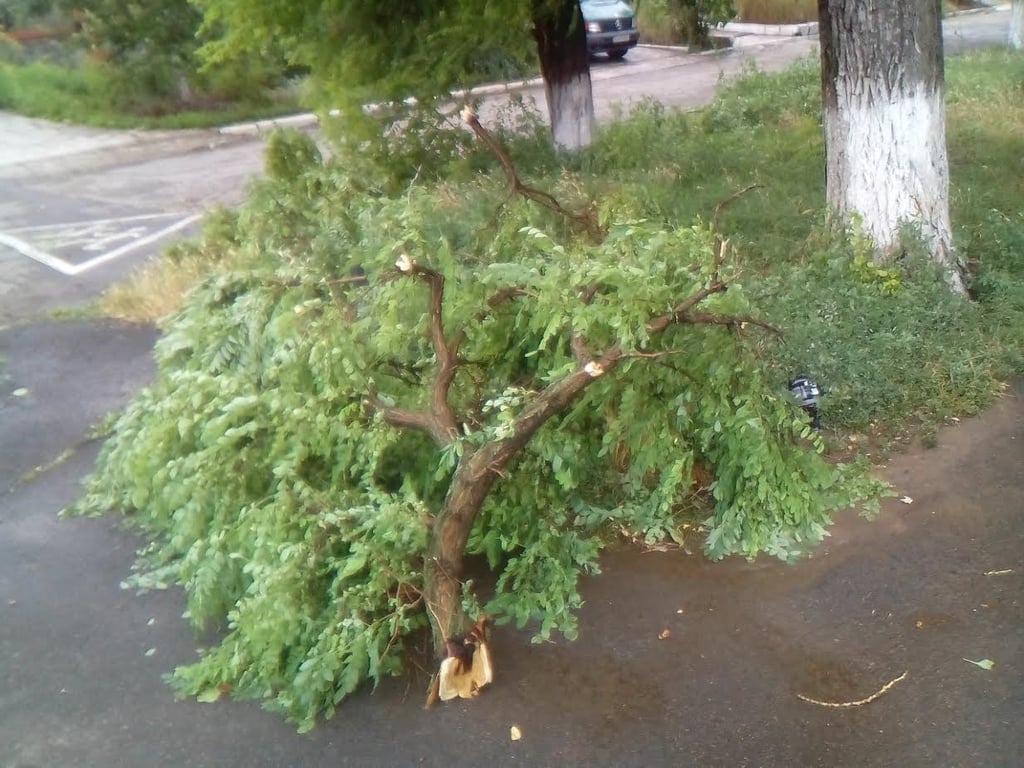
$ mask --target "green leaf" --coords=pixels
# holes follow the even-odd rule
[[[980,668],[986,670],[991,670],[995,666],[995,662],[987,658],[977,661],[972,660],[964,658],[963,660]]]

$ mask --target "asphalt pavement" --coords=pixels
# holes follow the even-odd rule
[[[50,321],[44,309],[89,298],[128,263],[117,258],[74,276],[11,253],[0,257],[0,768],[118,768],[330,766],[795,766],[1019,768],[1024,762],[1024,592],[1024,386],[1016,382],[988,413],[941,431],[936,448],[908,450],[881,471],[912,504],[890,500],[877,522],[843,514],[815,557],[790,567],[768,560],[712,563],[683,552],[611,552],[602,560],[603,574],[586,580],[579,641],[532,645],[525,634],[503,629],[495,634],[496,680],[477,700],[421,709],[424,679],[396,680],[352,697],[333,718],[305,736],[254,703],[176,701],[161,675],[194,657],[197,639],[182,618],[183,599],[176,589],[140,597],[120,588],[141,542],[115,519],[57,520],[56,512],[75,499],[99,448],[89,429],[151,379],[154,328],[100,320]],[[216,179],[189,182],[186,170],[172,162],[183,146],[210,175],[210,153],[225,152],[245,168],[257,142],[207,132],[137,137],[46,125],[45,154],[33,160],[25,148],[8,164],[0,143],[0,232],[16,217],[22,235],[82,212],[109,217],[102,201],[126,202],[111,179],[125,180],[137,207],[123,217],[195,212],[208,203]],[[721,65],[679,64],[668,68],[692,81],[692,99],[714,87]],[[171,197],[158,199],[145,186],[161,168],[173,180]],[[75,265],[117,248],[105,250],[53,251]],[[842,708],[807,702],[799,694],[825,703],[861,701],[896,679],[876,700]],[[251,170],[240,171],[220,188],[228,200]],[[93,196],[75,191],[71,177],[94,181]],[[987,671],[964,660],[993,660]],[[108,235],[92,229],[92,245]],[[19,120],[0,114],[5,129]],[[509,738],[515,724],[523,739]]]

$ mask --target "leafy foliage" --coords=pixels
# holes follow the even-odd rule
[[[912,244],[892,269],[897,286],[857,267],[857,238],[822,230],[821,147],[813,94],[818,74],[811,63],[778,77],[756,74],[726,90],[708,114],[681,114],[650,103],[606,130],[570,171],[554,165],[548,148],[531,156],[530,179],[566,200],[593,200],[608,238],[582,242],[547,212],[506,201],[505,191],[469,171],[490,166],[471,154],[429,167],[441,183],[401,185],[399,168],[343,150],[326,164],[303,138],[281,136],[272,140],[271,177],[255,186],[238,216],[222,216],[188,256],[215,256],[222,274],[207,281],[166,329],[158,381],[124,412],[79,510],[123,509],[152,541],[132,582],[141,587],[183,582],[193,622],[223,627],[225,635],[198,661],[173,675],[178,689],[210,700],[224,691],[262,699],[308,728],[359,681],[399,672],[401,655],[426,624],[419,602],[427,531],[463,449],[501,433],[543,384],[572,364],[565,329],[585,328],[595,350],[615,339],[643,342],[644,320],[706,277],[713,238],[704,226],[679,227],[739,188],[759,178],[771,189],[745,195],[726,208],[720,224],[740,247],[728,271],[738,284],[715,299],[719,311],[760,313],[787,330],[782,340],[681,325],[617,369],[538,433],[488,498],[467,545],[493,569],[478,595],[500,620],[532,625],[538,639],[559,632],[573,636],[579,572],[595,572],[599,547],[617,532],[648,540],[683,536],[695,515],[705,521],[708,553],[767,551],[790,557],[821,535],[829,506],[879,491],[851,468],[826,463],[780,388],[795,371],[811,372],[827,388],[822,403],[827,430],[898,429],[914,418],[933,423],[987,404],[1004,376],[1024,371],[1024,221],[1016,207],[1022,178],[1012,172],[1023,139],[1005,117],[1024,114],[1017,59],[1003,51],[949,62],[954,211],[959,247],[974,266],[975,304],[953,299]],[[453,388],[468,427],[462,439],[443,452],[421,435],[390,430],[362,406],[369,385],[396,404],[419,405],[435,360],[424,332],[425,291],[417,281],[390,278],[397,249],[445,273],[448,328],[467,328],[466,362]],[[581,306],[573,286],[597,277],[604,288],[593,306]],[[489,309],[485,300],[509,284],[529,286],[528,294]],[[707,498],[690,479],[710,466],[715,472]],[[356,264],[367,272],[368,286],[350,280]],[[465,603],[480,599],[467,583]]]
[[[691,45],[704,46],[708,43],[710,27],[715,24],[726,21],[734,17],[736,13],[732,0],[642,0],[635,4],[638,16],[638,25],[645,41],[666,44],[686,43]]]
[[[758,334],[718,325],[676,324],[653,336],[647,323],[705,284],[716,268],[716,239],[705,225],[679,227],[633,216],[613,198],[598,206],[608,234],[598,241],[575,236],[546,212],[512,200],[495,216],[505,191],[484,178],[459,187],[411,187],[400,196],[380,195],[349,176],[342,157],[325,163],[307,138],[284,133],[272,142],[268,178],[254,187],[230,234],[231,220],[221,220],[232,269],[205,282],[170,323],[157,349],[160,376],[121,415],[77,511],[124,510],[153,542],[140,558],[136,587],[180,581],[195,626],[224,626],[227,634],[196,663],[175,671],[178,690],[208,699],[223,690],[258,698],[308,728],[360,683],[400,671],[403,650],[426,623],[422,602],[424,559],[431,523],[461,453],[502,436],[543,387],[575,368],[569,337],[579,333],[595,351],[617,345],[634,353],[542,427],[488,495],[465,550],[485,557],[495,575],[494,595],[483,608],[501,622],[536,623],[538,639],[574,633],[578,574],[597,570],[597,555],[612,529],[628,529],[649,540],[683,537],[683,522],[695,514],[694,464],[714,468],[705,524],[707,554],[796,556],[822,538],[831,510],[875,498],[881,489],[856,467],[833,465],[821,457],[822,445],[782,388],[760,365]],[[423,409],[435,361],[427,330],[427,295],[421,282],[398,275],[392,265],[401,252],[445,275],[445,324],[466,334],[450,398],[464,433],[443,450],[421,435],[391,428],[367,406],[367,396],[398,408]],[[731,287],[700,304],[701,311],[740,315],[753,312],[747,293],[728,265],[720,266]],[[580,300],[577,286],[595,286],[590,302]]]
[[[385,100],[400,101],[410,96],[429,99],[448,92],[452,87],[495,76],[518,75],[531,69],[530,2],[480,2],[476,0],[424,0],[412,4],[390,0],[329,2],[310,0],[282,3],[265,0],[197,0],[204,17],[203,30],[211,34],[202,54],[212,63],[271,46],[287,52],[291,64],[309,68],[329,107],[348,106],[358,112],[364,103]]]

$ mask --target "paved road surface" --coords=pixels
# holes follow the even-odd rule
[[[586,580],[579,641],[533,646],[523,634],[503,629],[495,635],[496,681],[479,699],[421,710],[424,680],[387,682],[374,694],[358,694],[331,720],[304,737],[253,704],[176,702],[160,675],[192,657],[196,642],[180,616],[184,606],[177,591],[137,597],[119,588],[140,542],[110,519],[58,521],[54,513],[75,498],[97,448],[81,435],[108,410],[122,403],[151,376],[152,329],[94,322],[33,324],[0,331],[0,354],[10,361],[0,394],[0,767],[7,768],[306,768],[434,766],[668,768],[713,766],[783,768],[1019,768],[1024,747],[1024,524],[1024,386],[1019,386],[986,415],[939,434],[938,447],[900,456],[885,473],[914,504],[887,503],[879,521],[843,517],[815,558],[791,567],[768,561],[711,563],[679,552],[610,554],[602,560],[604,574]],[[830,702],[862,699],[905,671],[908,677],[870,705],[834,710],[799,701],[797,693]],[[34,478],[23,474],[74,446],[71,456]],[[970,665],[962,659],[993,659],[991,672]],[[509,741],[511,725],[521,728],[523,740]]]

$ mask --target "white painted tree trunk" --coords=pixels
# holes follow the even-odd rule
[[[538,56],[545,85],[546,98],[554,143],[560,148],[574,150],[592,143],[595,127],[593,97],[589,66],[589,57],[583,20],[578,0],[532,0],[533,32],[538,50]]]
[[[943,268],[951,291],[965,295],[961,265],[953,252],[948,200],[949,183],[945,131],[943,56],[939,4],[933,0],[910,0],[906,2],[819,0],[827,192],[828,205],[846,224],[859,226],[873,241],[880,262],[901,252],[901,232],[908,226],[917,229],[937,263]]]
[[[572,150],[589,145],[593,138],[595,121],[591,79],[588,71],[572,77],[568,82],[551,83],[547,89],[547,97],[553,140],[556,145],[562,148]]]
[[[1013,0],[1011,6],[1011,11],[1008,40],[1010,47],[1019,50],[1024,49],[1024,0]]]

